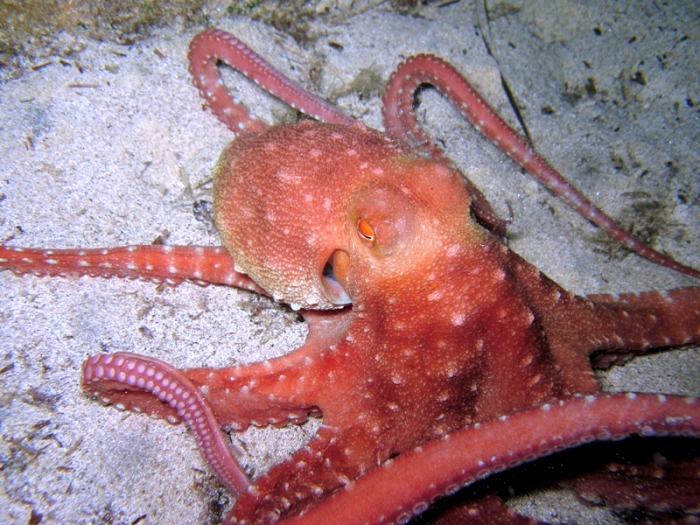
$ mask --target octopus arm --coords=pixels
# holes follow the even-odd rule
[[[214,370],[209,369],[177,370],[157,359],[125,353],[93,356],[86,361],[83,372],[83,383],[86,389],[104,402],[114,403],[120,408],[136,410],[167,417],[172,423],[183,419],[192,430],[203,457],[231,491],[240,496],[234,511],[238,521],[266,522],[277,516],[298,512],[311,505],[321,497],[346,485],[386,458],[377,452],[377,438],[362,421],[362,415],[354,415],[353,421],[331,409],[315,438],[286,461],[246,488],[240,467],[219,427],[233,424],[238,430],[250,425],[280,425],[304,420],[309,413],[316,413],[329,401],[332,408],[347,397],[347,383],[333,381],[333,371],[346,354],[342,351],[329,349],[326,345],[338,339],[328,334],[341,334],[349,316],[348,311],[328,314],[317,312],[308,314],[311,328],[307,344],[286,356],[253,365]]]
[[[121,409],[128,409],[163,417],[174,424],[184,420],[192,431],[203,457],[230,491],[237,495],[246,494],[242,501],[256,500],[258,494],[266,494],[266,505],[254,503],[256,513],[263,513],[272,506],[275,512],[284,512],[286,502],[296,497],[295,509],[299,502],[313,500],[362,474],[359,460],[347,453],[351,446],[357,446],[363,458],[372,447],[373,443],[361,448],[358,443],[368,438],[360,427],[340,431],[332,426],[323,426],[311,444],[297,452],[293,458],[277,467],[258,481],[266,488],[259,490],[251,487],[220,427],[233,425],[239,430],[251,425],[281,425],[305,420],[309,413],[320,413],[315,403],[328,394],[327,378],[332,367],[327,361],[338,357],[321,345],[328,341],[323,337],[315,338],[312,330],[308,343],[289,355],[261,363],[215,370],[207,369],[178,370],[155,358],[122,352],[92,356],[84,363],[82,381],[84,388],[94,396]],[[312,470],[291,469],[293,465],[313,465]],[[333,395],[344,396],[341,391]],[[290,485],[297,490],[288,491]]]
[[[309,414],[318,415],[320,400],[325,398],[324,387],[328,372],[338,365],[332,362],[338,358],[331,349],[337,347],[353,317],[351,309],[332,311],[302,311],[309,329],[305,345],[284,356],[247,365],[213,370],[207,367],[182,371],[184,375],[194,384],[203,391],[220,425],[233,425],[239,430],[248,427],[251,423],[260,426],[304,422]]]
[[[217,29],[209,29],[198,34],[191,42],[189,55],[190,69],[194,83],[216,116],[235,133],[261,131],[267,127],[264,123],[250,116],[247,110],[232,98],[221,78],[218,68],[219,60],[252,79],[270,93],[311,117],[322,121],[349,125],[355,121],[324,100],[310,93],[295,82],[280,73],[266,61],[231,34]]]
[[[528,408],[460,430],[400,455],[317,504],[305,514],[288,521],[308,525],[334,522],[353,523],[402,523],[428,509],[436,499],[498,472],[568,448],[592,441],[619,440],[633,434],[648,436],[678,435],[692,437],[700,436],[700,400],[678,396],[627,394],[602,394],[564,398],[550,404]],[[474,507],[471,523],[499,523],[508,513],[497,505]],[[493,507],[497,515],[484,515]],[[515,518],[505,523],[521,523]]]
[[[655,452],[650,460],[643,464],[609,463],[603,471],[589,472],[567,482],[566,485],[572,488],[580,498],[587,502],[597,505],[603,505],[619,514],[630,516],[641,514],[659,519],[682,514],[686,509],[696,513],[700,502],[700,457],[693,457],[689,459],[676,459],[665,457],[663,453]]]
[[[624,362],[634,355],[643,353],[651,349],[678,346],[700,342],[700,287],[687,287],[668,290],[625,294],[617,296],[590,296],[588,308],[599,317],[599,327],[592,337],[589,353],[593,355],[593,361],[596,367],[606,368],[612,364]]]
[[[176,285],[187,280],[203,285],[218,284],[236,287],[267,295],[265,291],[246,275],[235,270],[233,258],[224,247],[144,245],[97,249],[41,249],[0,246],[0,269],[7,269],[19,274],[32,274],[40,276],[61,276],[66,277],[85,276],[109,278],[114,277],[145,280],[172,285]]]
[[[146,394],[140,401],[144,403],[147,410],[150,405],[158,413],[157,403],[167,406],[176,416],[170,421],[174,422],[179,418],[184,419],[192,430],[200,452],[220,480],[235,495],[246,493],[250,488],[250,482],[247,475],[236,459],[226,439],[218,427],[216,419],[202,393],[178,370],[155,358],[129,353],[93,355],[83,363],[82,385],[105,403],[113,400],[108,397],[112,393],[117,401],[124,397],[125,392],[132,391]],[[127,397],[123,406],[120,401],[118,405],[124,408],[141,408],[134,399]]]
[[[378,464],[376,460],[372,465],[367,461],[357,461],[358,454],[366,458],[372,455],[366,452],[373,449],[375,444],[362,427],[347,428],[342,430],[324,425],[319,430],[315,438],[306,446],[294,453],[290,459],[276,466],[267,473],[256,480],[252,490],[240,497],[237,501],[232,512],[223,525],[234,523],[271,523],[288,516],[303,515],[305,511],[314,507],[316,503],[327,495],[351,485],[367,471]],[[328,518],[324,523],[346,523],[342,519]]]
[[[83,384],[90,393],[104,402],[114,404],[120,408],[142,412],[177,423],[183,418],[178,409],[159,397],[150,376],[154,370],[176,376],[182,384],[181,388],[202,395],[216,419],[217,426],[232,426],[241,431],[252,424],[260,426],[304,422],[309,414],[319,415],[318,403],[323,397],[323,380],[332,366],[327,360],[336,358],[328,348],[339,340],[349,322],[349,311],[303,313],[309,320],[309,334],[305,345],[289,354],[278,358],[252,364],[219,369],[203,368],[175,370],[159,360],[150,358],[142,363],[139,356],[127,353],[103,354],[92,357],[85,362],[83,373]],[[113,359],[121,355],[127,362],[116,367]]]
[[[594,392],[599,388],[591,369],[591,358],[596,367],[605,368],[656,348],[678,346],[700,342],[700,287],[687,287],[668,290],[614,295],[600,294],[583,297],[567,292],[517,255],[511,252],[511,270],[523,296],[544,331],[550,350],[563,371],[562,375],[570,393]]]
[[[648,246],[621,227],[600,209],[595,206],[540,155],[533,148],[530,144],[502,119],[454,67],[439,57],[427,54],[420,54],[409,58],[399,66],[390,79],[384,97],[384,108],[385,127],[389,135],[405,140],[429,153],[432,157],[451,164],[442,151],[428,137],[421,128],[412,109],[414,95],[421,84],[431,84],[482,134],[530,173],[539,182],[583,216],[629,249],[650,260],[684,274],[700,279],[700,271],[677,262],[670,257]],[[474,200],[472,207],[475,213],[494,233],[501,234],[508,221],[499,220],[493,213],[487,202],[474,186],[469,184]]]

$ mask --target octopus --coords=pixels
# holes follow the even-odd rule
[[[549,454],[595,440],[618,440],[630,435],[699,437],[700,400],[680,396],[601,392],[591,365],[606,367],[651,350],[700,342],[700,286],[626,294],[578,296],[565,290],[511,250],[503,240],[507,222],[496,215],[483,196],[423,133],[412,110],[415,91],[425,83],[433,85],[480,131],[559,196],[630,249],[655,262],[697,278],[700,273],[644,245],[592,205],[490,108],[453,66],[431,54],[406,59],[390,79],[384,99],[386,133],[368,129],[280,74],[233,35],[213,29],[200,33],[190,44],[190,68],[196,85],[214,114],[237,135],[221,155],[214,172],[214,220],[224,247],[150,245],[99,249],[43,249],[1,246],[0,267],[21,274],[137,278],[177,285],[184,280],[242,288],[288,304],[302,315],[310,330],[304,346],[285,356],[249,365],[179,370],[158,359],[125,352],[93,355],[83,364],[82,379],[85,390],[103,402],[187,424],[212,471],[238,499],[225,523],[266,523],[284,521],[307,523],[403,523],[427,511],[435,501],[483,478]],[[322,414],[324,421],[310,443],[254,481],[245,472],[221,429],[298,423]],[[252,117],[229,94],[217,67],[221,60],[315,120],[269,127]],[[481,523],[525,521],[505,506],[498,495],[489,494],[456,505],[434,519]],[[672,514],[698,505],[689,494],[698,482],[696,475],[650,489]],[[608,478],[583,477],[599,495]],[[677,467],[681,473],[697,472],[697,460]],[[646,478],[630,471],[623,480]],[[622,495],[612,505],[630,504]]]

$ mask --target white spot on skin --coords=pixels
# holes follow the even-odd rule
[[[454,326],[461,326],[465,323],[466,319],[466,314],[462,313],[456,313],[451,316],[451,321]]]
[[[525,319],[526,325],[530,325],[534,322],[535,318],[535,316],[532,311],[528,309]]]
[[[531,387],[538,383],[541,379],[542,378],[541,374],[537,374],[532,378],[531,379],[528,384]]]
[[[435,397],[436,401],[440,402],[444,402],[448,400],[449,398],[449,394],[445,391],[442,392]]]
[[[436,290],[432,292],[427,296],[427,300],[430,301],[437,301],[443,298],[445,291],[441,289],[440,290]]]
[[[399,385],[404,383],[404,379],[398,373],[394,372],[391,377],[392,381],[395,385]]]

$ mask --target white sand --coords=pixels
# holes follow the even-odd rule
[[[278,67],[374,128],[382,127],[378,93],[361,99],[347,88],[366,69],[385,80],[403,57],[423,51],[438,54],[455,64],[510,122],[517,123],[501,85],[501,74],[511,88],[535,147],[613,217],[635,204],[656,203],[655,212],[637,218],[637,225],[654,218],[658,246],[687,264],[700,268],[699,84],[700,61],[698,7],[659,10],[652,2],[638,2],[621,12],[617,2],[592,1],[584,11],[574,1],[529,3],[516,13],[505,12],[514,2],[491,5],[490,21],[468,1],[425,9],[426,17],[411,17],[376,8],[336,26],[313,22],[316,40],[303,48],[273,28],[241,18],[215,24],[233,32]],[[217,522],[217,505],[228,499],[200,458],[186,428],[103,407],[86,396],[78,386],[80,365],[87,355],[105,351],[128,350],[157,356],[179,367],[220,366],[287,352],[303,343],[304,329],[292,313],[242,291],[185,284],[173,289],[124,280],[21,278],[0,272],[0,462],[0,523],[27,524],[32,513],[43,515],[43,523],[185,524]],[[0,87],[0,238],[13,245],[52,248],[149,244],[161,236],[169,244],[219,244],[216,234],[193,214],[193,201],[211,197],[206,182],[217,156],[232,136],[203,106],[188,77],[186,57],[188,43],[196,31],[174,27],[131,47],[88,42],[86,50],[62,64],[57,61]],[[426,92],[419,111],[466,174],[483,189],[497,210],[505,215],[509,202],[515,215],[509,230],[510,246],[567,288],[580,293],[668,288],[698,283],[630,255],[620,260],[600,251],[602,236],[474,132],[436,93]],[[606,375],[609,388],[700,394],[700,351],[684,349],[639,359]],[[279,431],[254,430],[234,438],[250,455],[245,464],[255,474],[279,461],[313,433],[313,424]],[[249,107],[272,123],[291,114],[232,75]],[[567,515],[570,496],[557,511],[547,499],[539,507],[538,517],[584,523],[613,522],[611,515]],[[583,97],[572,105],[561,97],[566,85]],[[598,94],[589,96],[582,87],[593,77]],[[311,68],[320,76],[315,86],[308,81]],[[482,31],[494,54],[487,53]]]

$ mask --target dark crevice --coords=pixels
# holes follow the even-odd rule
[[[508,101],[514,113],[524,135],[528,143],[532,144],[530,133],[507,80],[504,75],[498,58],[494,52],[491,43],[491,33],[490,20],[488,15],[487,0],[482,0],[476,4],[477,15],[476,19],[477,23],[478,32],[483,41],[488,54],[492,57],[498,66],[502,87]]]
[[[503,88],[510,105],[520,125],[526,139],[531,145],[532,143],[528,127],[527,126],[516,102],[514,98],[511,90],[505,78],[501,72],[500,76],[502,85]],[[499,69],[500,72],[500,66]]]

